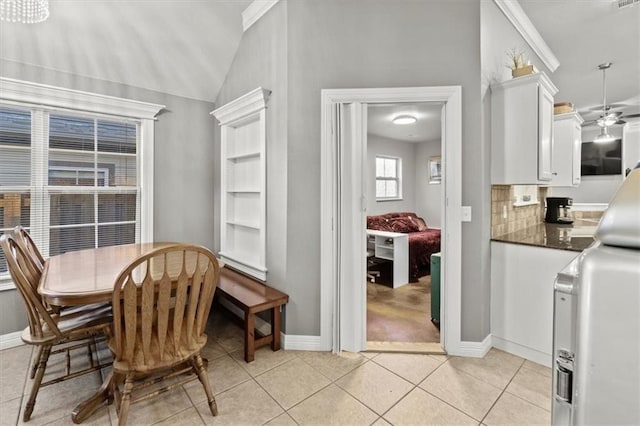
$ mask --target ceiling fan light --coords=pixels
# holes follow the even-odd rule
[[[608,127],[613,125],[617,123],[618,119],[617,117],[607,116],[606,117],[600,118],[597,122],[600,127]]]
[[[615,137],[608,133],[606,128],[604,126],[601,130],[600,134],[595,137],[593,141],[595,143],[604,143],[611,142],[615,140]]]
[[[394,117],[392,120],[393,123],[398,125],[411,124],[415,123],[418,119],[414,116],[410,115],[401,115]]]

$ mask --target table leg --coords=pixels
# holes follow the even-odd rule
[[[113,399],[111,393],[110,395],[113,378],[113,371],[110,371],[104,382],[96,393],[89,398],[78,405],[74,409],[71,416],[74,423],[78,424],[83,422],[95,412],[105,401],[109,404],[111,403]]]

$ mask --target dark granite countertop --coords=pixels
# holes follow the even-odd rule
[[[493,241],[535,246],[580,252],[592,244],[594,240],[593,236],[598,224],[598,220],[582,219],[576,221],[570,225],[541,223],[524,229],[492,238]]]

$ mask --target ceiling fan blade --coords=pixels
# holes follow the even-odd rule
[[[620,118],[636,118],[640,117],[640,113],[635,113],[633,114],[625,114],[619,117]]]
[[[587,120],[589,121],[584,121],[581,126],[583,127],[587,127],[597,125],[598,120]]]
[[[621,125],[626,123],[627,122],[621,119],[619,119],[613,124],[616,125]]]

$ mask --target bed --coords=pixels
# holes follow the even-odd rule
[[[410,278],[415,279],[424,274],[430,268],[431,254],[440,252],[441,233],[440,229],[429,228],[423,219],[412,212],[395,212],[381,215],[377,215],[367,216],[367,229],[395,232],[407,233],[409,246],[409,274]]]

